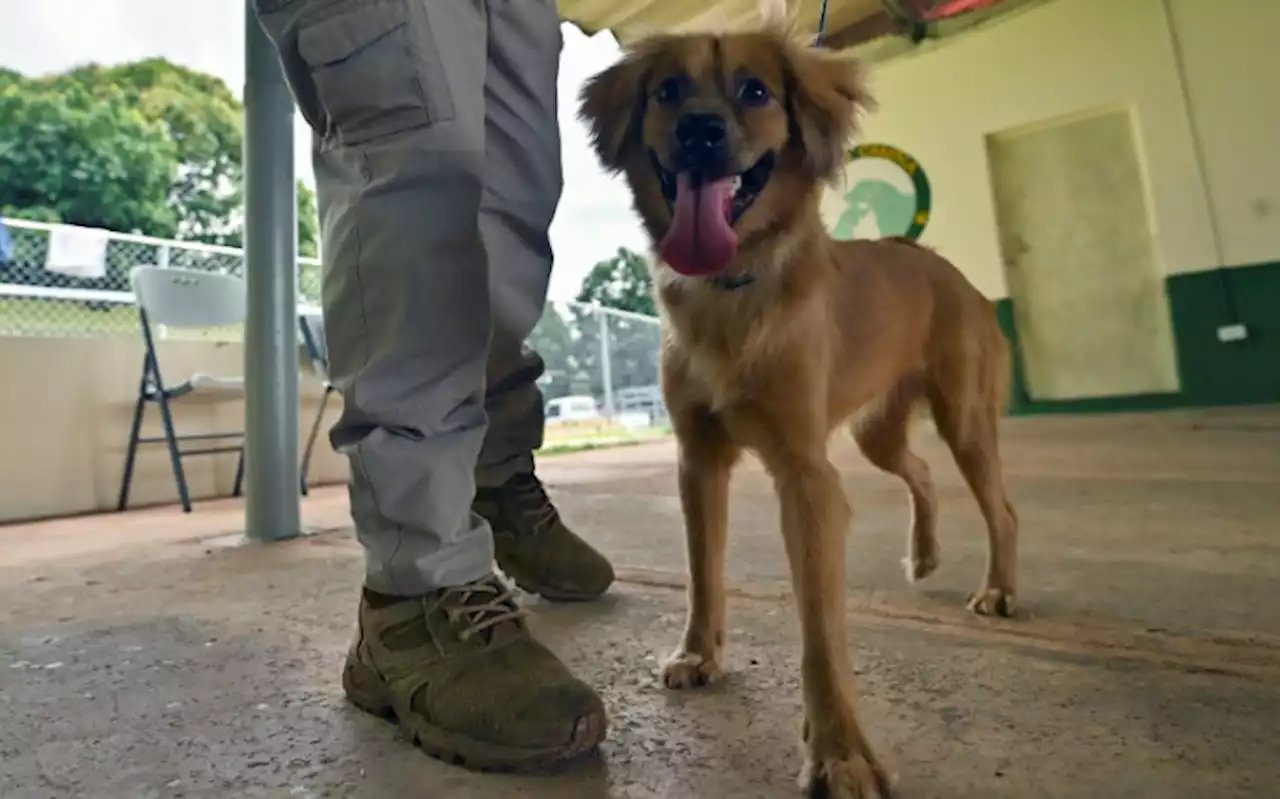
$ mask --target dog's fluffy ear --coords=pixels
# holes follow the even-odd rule
[[[788,38],[794,36],[800,10],[787,0],[759,0],[759,10],[763,29]]]
[[[862,65],[849,54],[812,47],[791,47],[787,56],[788,108],[793,146],[798,148],[805,168],[815,178],[828,181],[838,176],[844,153],[858,129],[859,114],[874,109],[874,101],[866,89]]]
[[[624,169],[630,149],[641,146],[643,115],[646,98],[649,55],[641,49],[631,49],[620,61],[589,79],[580,92],[579,118],[588,125],[593,149],[606,169],[615,172]]]

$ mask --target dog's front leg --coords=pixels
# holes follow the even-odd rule
[[[840,799],[887,799],[891,796],[890,781],[866,739],[857,718],[854,678],[846,633],[845,602],[845,540],[851,513],[836,471],[826,458],[824,447],[816,446],[799,450],[766,453],[766,461],[775,479],[781,506],[781,522],[801,624],[802,646],[802,685],[806,717],[803,738],[805,761],[799,780],[807,796]]]
[[[673,414],[673,425],[679,442],[678,483],[685,525],[689,578],[687,618],[681,644],[664,665],[663,681],[670,688],[686,688],[706,685],[722,675],[725,640],[724,562],[727,536],[729,477],[740,451],[730,438],[718,417],[704,410]]]

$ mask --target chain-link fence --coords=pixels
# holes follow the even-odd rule
[[[528,343],[543,356],[547,370],[539,381],[545,397],[549,438],[581,438],[586,443],[599,438],[628,437],[666,430],[666,417],[658,388],[659,325],[657,318],[577,303],[550,303]],[[64,337],[139,336],[140,327],[127,274],[136,265],[152,265],[198,269],[243,275],[244,258],[238,249],[112,233],[107,235],[105,263],[96,275],[48,269],[51,238],[61,226],[4,219],[12,241],[12,254],[0,267],[0,337]],[[299,301],[317,307],[320,303],[320,265],[315,259],[299,259]],[[199,332],[203,339],[237,340],[240,329]],[[167,337],[184,335],[175,329]]]
[[[112,335],[138,335],[140,330],[129,279],[129,270],[142,264],[212,271],[237,275],[243,275],[243,253],[239,249],[113,233],[106,234],[105,256],[99,264],[96,257],[87,257],[69,269],[50,262],[49,255],[54,236],[73,227],[4,219],[11,241],[11,254],[0,266],[0,336],[55,337],[96,337]],[[299,301],[310,304],[319,304],[320,273],[317,259],[299,259]],[[238,338],[238,330],[218,330],[217,339]],[[201,337],[209,338],[208,330]]]
[[[581,434],[583,438],[644,435],[667,430],[667,417],[659,391],[658,358],[660,346],[660,330],[657,318],[578,303],[550,303],[529,341],[545,362],[545,371],[540,381],[546,403],[548,436]]]

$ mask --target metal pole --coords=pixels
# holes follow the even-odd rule
[[[615,411],[612,381],[611,346],[608,318],[602,305],[596,304],[594,309],[599,321],[599,335],[601,350],[601,357],[605,410],[606,418],[613,419]]]
[[[245,273],[247,284],[247,316],[245,330],[246,419],[246,535],[256,541],[272,541],[292,538],[301,534],[298,400],[297,303],[297,232],[293,137],[294,103],[273,46],[261,28],[250,2],[246,2],[246,67],[244,161],[245,203]]]

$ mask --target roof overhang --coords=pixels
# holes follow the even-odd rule
[[[883,60],[906,51],[925,40],[942,39],[992,19],[1034,0],[828,0],[824,44],[834,48],[861,47],[870,60]],[[559,0],[560,16],[591,34],[608,28],[623,46],[653,33],[715,29],[744,30],[760,24],[760,0],[712,0],[695,4],[692,0]],[[791,0],[802,30],[817,34],[822,11],[822,0]]]

